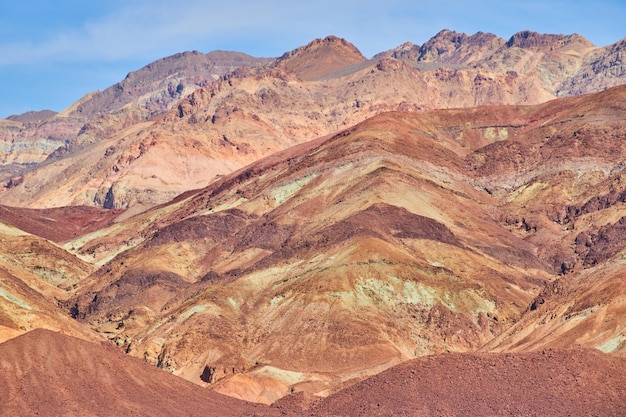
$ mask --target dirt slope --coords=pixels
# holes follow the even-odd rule
[[[128,356],[111,346],[87,342],[54,332],[38,329],[0,344],[0,416],[100,416],[104,415],[169,416],[251,416],[256,415],[271,416],[280,414],[267,407],[247,403],[209,391]]]
[[[490,416],[617,416],[626,414],[626,359],[611,357],[595,350],[573,349],[549,349],[527,353],[507,354],[450,354],[418,359],[404,363],[331,396],[303,410],[301,415],[324,416]]]

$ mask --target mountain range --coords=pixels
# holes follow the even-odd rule
[[[183,414],[205,413],[212,401],[217,415],[478,415],[622,414],[626,409],[626,288],[623,283],[625,245],[626,70],[622,60],[625,40],[600,49],[578,35],[547,35],[523,31],[506,40],[485,32],[469,35],[444,30],[420,47],[410,42],[367,59],[348,41],[330,35],[271,60],[232,52],[182,53],[152,63],[108,89],[88,95],[63,112],[34,112],[0,121],[3,187],[0,197],[0,366],[9,371],[0,395],[10,406],[4,414],[54,413],[98,414],[107,409],[149,415],[155,406],[174,416],[179,413],[168,402],[150,403],[150,398],[180,396]],[[38,379],[52,380],[54,402],[25,394],[40,390]],[[79,404],[76,392],[89,392],[80,377],[93,384],[93,404]],[[122,393],[105,366],[119,370],[128,392]],[[123,398],[114,406],[105,402],[106,395]],[[94,366],[88,357],[107,357]]]

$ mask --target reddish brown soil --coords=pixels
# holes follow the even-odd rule
[[[105,227],[113,222],[115,218],[121,214],[123,210],[108,210],[99,208],[82,206],[74,206],[46,209],[32,209],[0,206],[0,221],[11,225],[27,232],[55,242],[62,242]]]
[[[355,385],[312,405],[308,411],[309,415],[341,416],[588,416],[626,416],[626,360],[606,355],[598,351],[578,348],[565,350],[548,350],[516,354],[449,354],[417,359],[400,365]],[[305,399],[286,399],[274,406],[306,407]]]
[[[283,398],[271,407],[248,403],[221,395],[183,380],[121,353],[112,346],[87,342],[57,333],[39,329],[0,344],[0,416],[61,415],[132,415],[291,416],[517,416],[609,416],[626,415],[626,359],[606,355],[598,351],[579,348],[562,350],[550,349],[528,353],[511,354],[447,354],[417,359],[397,366],[324,399],[301,393]]]
[[[172,416],[185,416],[198,415],[225,416],[280,415],[277,411],[268,407],[248,403],[218,394],[198,386],[123,354],[112,346],[91,343],[45,330],[39,329],[0,344],[0,416],[93,416],[97,415]]]

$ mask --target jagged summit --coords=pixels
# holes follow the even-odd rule
[[[566,35],[560,34],[541,34],[533,31],[525,30],[514,34],[506,43],[507,48],[516,47],[527,49],[537,49],[544,48],[555,49],[569,44],[576,43],[586,47],[594,47],[593,43],[592,43],[582,36],[577,34]]]
[[[445,29],[441,31],[422,46],[419,51],[418,61],[469,65],[474,64],[491,54],[504,44],[504,40],[491,33],[476,32],[473,36]]]

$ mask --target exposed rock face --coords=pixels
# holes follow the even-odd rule
[[[68,298],[69,292],[74,285],[93,271],[92,266],[41,237],[31,235],[19,229],[0,223],[0,342],[9,339],[33,329],[44,328],[59,331],[89,340],[101,339],[87,327],[73,320],[56,303]]]
[[[516,341],[518,325],[546,311],[551,299],[540,291],[560,274],[590,274],[595,265],[586,261],[588,253],[572,250],[582,234],[606,236],[618,211],[610,211],[591,222],[581,213],[592,213],[591,195],[605,195],[610,172],[621,172],[626,109],[620,108],[626,89],[621,86],[601,94],[565,99],[530,107],[491,107],[421,112],[396,112],[381,114],[339,134],[306,143],[264,159],[205,188],[181,195],[178,199],[85,238],[68,242],[82,259],[91,259],[104,266],[85,280],[67,305],[79,318],[124,347],[130,353],[191,380],[243,398],[270,402],[294,389],[323,394],[341,387],[338,381],[373,373],[409,358],[447,351],[474,351],[489,342],[498,350]],[[563,308],[563,315],[590,308],[584,329],[598,328],[577,341],[594,348],[622,336],[618,327],[609,328],[598,321],[602,311],[612,315],[621,308],[620,293],[607,281],[607,292],[585,286],[580,291],[589,300],[598,299],[587,307]],[[623,244],[617,239],[613,249],[595,246],[606,255],[598,258],[598,265],[611,260]],[[539,332],[531,346],[553,343]],[[553,319],[553,334],[570,331]],[[623,355],[624,347],[618,343],[611,352]]]
[[[140,108],[147,110],[150,114],[159,113],[171,108],[172,104],[199,88],[207,85],[216,80],[223,75],[241,67],[254,67],[268,63],[272,60],[255,58],[245,54],[236,52],[216,51],[205,54],[196,51],[176,54],[156,61],[139,70],[129,73],[125,79],[101,92],[97,92],[86,101],[75,107],[70,114],[76,114],[91,120],[95,117],[117,111],[131,103]]]
[[[257,73],[241,70],[194,92],[158,121],[143,126],[138,123],[144,116],[142,111],[126,109],[121,113],[111,113],[94,124],[85,125],[74,143],[84,146],[82,151],[72,152],[44,169],[31,173],[21,186],[12,186],[2,198],[8,204],[38,207],[55,205],[82,204],[121,208],[162,203],[187,189],[205,186],[215,179],[264,156],[298,143],[335,132],[383,111],[472,106],[482,104],[542,102],[555,96],[537,76],[480,69],[457,69],[444,67],[422,72],[407,61],[390,58],[366,61],[354,46],[341,39],[330,37],[285,54],[268,72]],[[477,34],[472,37],[454,36],[468,40],[468,56],[473,44],[486,45],[495,42],[491,36]],[[448,42],[452,33],[442,33],[439,42]],[[60,171],[67,186],[58,187]],[[97,137],[108,137],[110,142],[98,141]],[[87,165],[91,167],[87,174],[82,169]],[[464,61],[463,55],[452,60]],[[127,125],[127,131],[117,131]]]
[[[342,39],[330,36],[289,52],[269,65],[269,60],[258,60],[242,54],[218,52],[205,55],[195,52],[179,54],[156,62],[128,75],[126,79],[104,91],[94,93],[63,113],[33,127],[7,126],[5,133],[5,172],[3,177],[8,191],[2,198],[6,204],[42,207],[76,204],[123,208],[135,205],[147,206],[162,203],[187,189],[205,186],[216,178],[281,149],[340,130],[383,111],[475,106],[489,104],[527,104],[543,102],[558,96],[596,91],[622,82],[623,74],[618,70],[624,42],[598,49],[579,35],[544,35],[527,31],[516,34],[507,42],[491,34],[479,33],[468,35],[444,30],[422,46],[407,44],[367,61],[353,45]],[[113,164],[91,161],[88,174],[82,169],[89,153],[97,155],[103,152],[119,156]],[[11,181],[24,173],[24,163],[41,163],[47,157],[53,162],[17,181]],[[151,127],[141,126],[150,116],[171,108],[170,112]],[[64,134],[44,136],[46,128],[68,125]],[[217,75],[240,65],[239,69],[216,81]],[[42,190],[58,190],[57,195],[43,195]],[[102,150],[104,137],[113,142]],[[180,160],[169,158],[172,153],[180,155]],[[264,63],[269,69],[265,72],[259,69]],[[58,188],[59,182],[73,185]],[[181,168],[183,158],[188,167]]]
[[[488,33],[479,32],[473,35],[469,35],[448,30],[443,30],[419,48],[419,54],[416,59],[418,62],[429,62],[448,65],[475,66],[482,61],[496,52],[506,41],[492,34]]]
[[[62,119],[53,117],[43,122],[24,123],[13,121],[0,121],[0,165],[4,167],[14,164],[26,165],[44,162],[48,156],[58,149],[66,147],[68,141],[79,133],[80,125],[74,118]],[[5,169],[0,169],[1,174]]]
[[[595,50],[586,55],[583,64],[573,75],[563,82],[558,92],[559,96],[577,95],[592,91],[600,91],[624,83],[623,81],[626,74],[626,38],[612,45]]]

